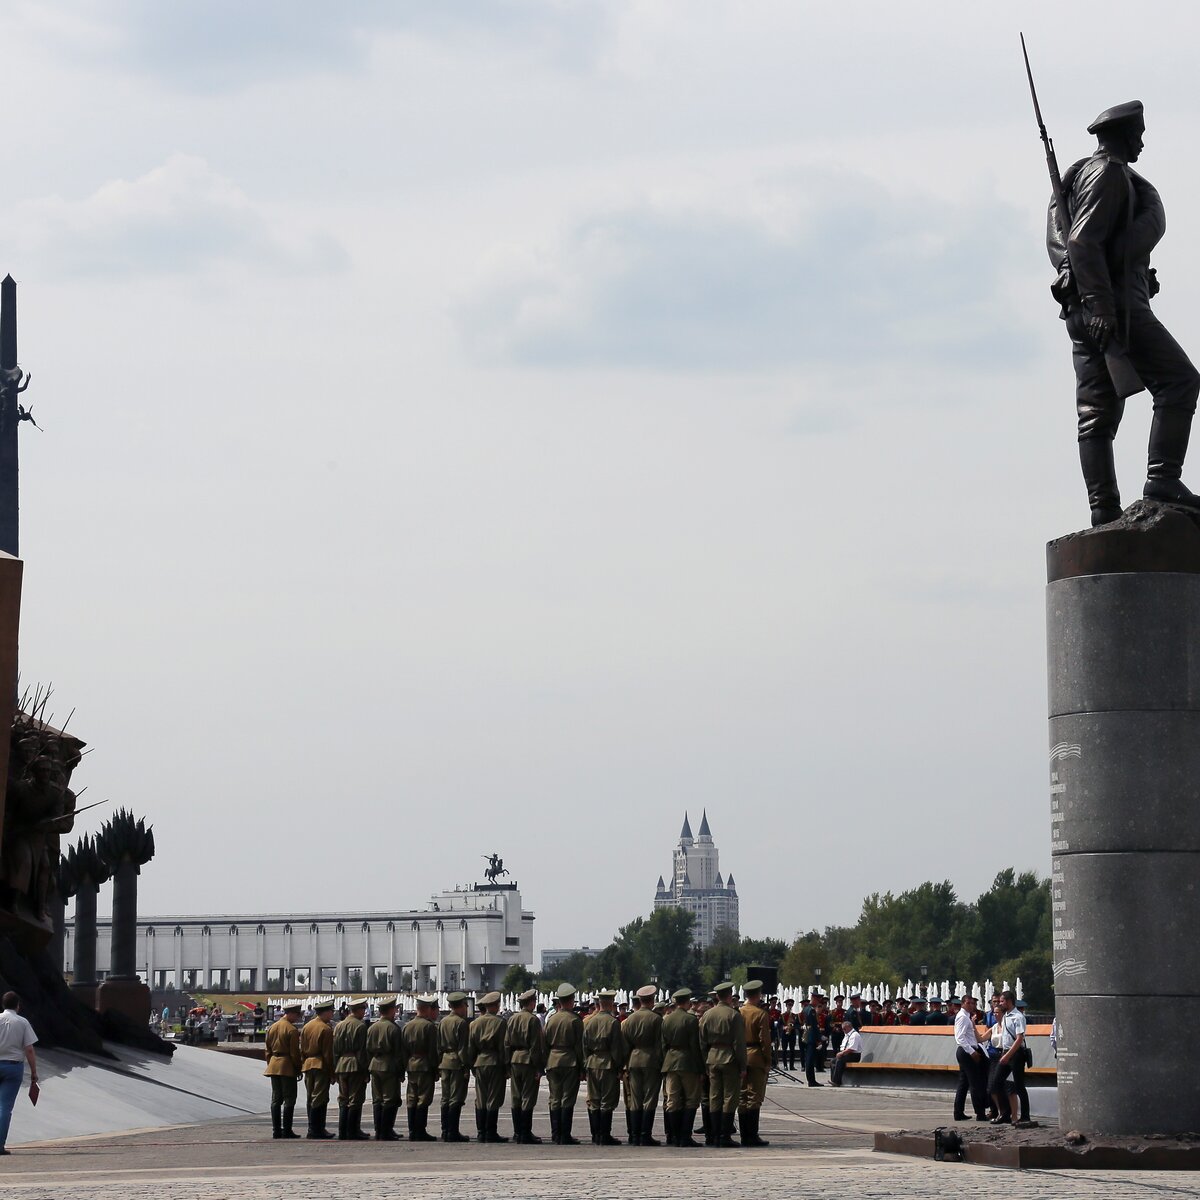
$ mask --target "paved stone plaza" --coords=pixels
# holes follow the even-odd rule
[[[773,1142],[768,1150],[694,1150],[533,1146],[280,1142],[271,1141],[268,1118],[260,1116],[152,1131],[18,1146],[11,1157],[0,1161],[0,1195],[30,1200],[158,1200],[165,1193],[173,1200],[312,1200],[333,1195],[378,1200],[466,1197],[476,1200],[539,1198],[604,1200],[634,1193],[644,1196],[751,1196],[758,1200],[803,1196],[860,1200],[1001,1191],[1014,1200],[1195,1196],[1199,1190],[1193,1177],[1182,1173],[1014,1172],[873,1154],[870,1137],[876,1129],[929,1128],[950,1118],[950,1096],[876,1089],[813,1090],[781,1084],[772,1087],[761,1130]],[[548,1139],[549,1128],[542,1108],[534,1131]]]

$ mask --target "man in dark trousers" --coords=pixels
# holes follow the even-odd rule
[[[815,1075],[817,1057],[822,1028],[822,1013],[818,1007],[821,997],[813,994],[803,1011],[804,1043],[803,1057],[806,1080],[809,1087],[820,1087],[824,1085],[817,1081]]]
[[[964,997],[955,1021],[956,1059],[959,1070],[958,1084],[954,1104],[954,1120],[959,1121],[967,1120],[965,1109],[966,1097],[970,1095],[976,1121],[986,1121],[988,1064],[986,1054],[977,1037],[976,1024],[978,1019],[975,998],[968,993]]]

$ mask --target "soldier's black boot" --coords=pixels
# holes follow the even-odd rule
[[[551,1142],[556,1145],[560,1143],[561,1110],[556,1108],[549,1108],[549,1115],[551,1130]]]
[[[596,1145],[600,1144],[599,1140],[598,1115],[596,1111],[589,1108],[587,1111],[591,1138],[591,1144]]]
[[[580,1145],[580,1140],[572,1137],[573,1109],[565,1108],[560,1110],[559,1145]]]
[[[500,1135],[498,1131],[498,1123],[500,1112],[500,1108],[496,1107],[489,1110],[488,1115],[488,1135],[489,1141],[496,1143],[507,1143],[510,1139],[506,1136]]]
[[[281,1105],[272,1103],[270,1107],[270,1111],[272,1126],[272,1139],[280,1139],[282,1136],[281,1111]]]
[[[312,1108],[312,1122],[308,1136],[315,1140],[332,1140],[335,1135],[327,1131],[327,1105],[318,1107]]]
[[[451,1130],[450,1141],[456,1143],[463,1143],[472,1140],[467,1136],[462,1134],[460,1128],[461,1116],[464,1105],[460,1103],[451,1107]]]
[[[376,1139],[382,1140],[384,1132],[384,1108],[382,1103],[373,1103],[372,1107],[373,1111],[373,1126]]]
[[[613,1146],[622,1144],[620,1140],[613,1137],[611,1132],[614,1114],[613,1110],[610,1110],[599,1114],[601,1137],[599,1144],[605,1146]]]
[[[476,1125],[477,1131],[476,1142],[483,1143],[487,1141],[487,1129],[486,1110],[476,1106],[475,1111]]]
[[[534,1109],[530,1108],[523,1111],[523,1125],[526,1144],[543,1144],[543,1139],[539,1136],[535,1135],[533,1131]]]
[[[721,1148],[739,1148],[741,1144],[733,1138],[736,1113],[731,1112],[713,1113],[713,1120],[719,1122],[720,1135],[717,1145]]]
[[[672,1146],[677,1145],[677,1129],[678,1123],[677,1119],[679,1114],[665,1108],[663,1114],[664,1137],[667,1145]]]
[[[717,1140],[716,1131],[716,1123],[710,1108],[704,1105],[701,1110],[704,1133],[704,1144],[707,1146],[714,1146]]]
[[[398,1110],[398,1104],[384,1104],[382,1118],[382,1131],[376,1135],[379,1140],[394,1141],[402,1140],[401,1136],[395,1132],[395,1126]]]
[[[417,1114],[417,1130],[416,1135],[413,1140],[420,1141],[438,1141],[437,1137],[428,1133],[428,1122],[430,1110],[429,1106],[420,1106],[415,1111]]]
[[[1156,408],[1153,416],[1148,449],[1148,478],[1143,493],[1144,497],[1200,510],[1200,496],[1195,495],[1182,483],[1181,474],[1190,436],[1192,413],[1179,408]]]
[[[697,1109],[685,1109],[679,1115],[678,1136],[677,1145],[686,1148],[696,1148],[701,1145],[692,1136]]]
[[[522,1110],[513,1106],[510,1111],[513,1132],[512,1139],[513,1144],[522,1144],[524,1141],[524,1133],[522,1119]]]
[[[440,1140],[446,1142],[450,1142],[450,1112],[448,1104],[442,1104],[440,1110]]]
[[[760,1109],[748,1110],[739,1113],[742,1132],[742,1145],[756,1148],[766,1146],[770,1144],[759,1136]]]
[[[657,1147],[663,1144],[653,1136],[653,1130],[656,1114],[656,1109],[646,1108],[641,1111],[640,1145],[644,1146]]]
[[[295,1133],[293,1128],[294,1116],[294,1105],[285,1105],[282,1109],[281,1117],[282,1131],[280,1136],[285,1139],[298,1139],[299,1135]]]
[[[634,1118],[634,1112],[626,1107],[625,1112],[625,1118],[628,1144],[632,1146],[640,1144],[640,1140],[637,1133],[637,1128]]]
[[[351,1140],[371,1140],[371,1135],[362,1130],[361,1124],[363,1104],[356,1104],[350,1111],[348,1130]]]
[[[339,1104],[338,1109],[339,1120],[337,1140],[349,1140],[348,1127],[349,1115],[349,1110],[347,1106]]]

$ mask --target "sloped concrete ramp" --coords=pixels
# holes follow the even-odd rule
[[[262,1075],[265,1064],[211,1050],[180,1045],[170,1059],[118,1046],[107,1046],[114,1060],[50,1049],[38,1054],[41,1094],[37,1107],[28,1102],[27,1087],[23,1089],[15,1107],[9,1142],[10,1146],[57,1139],[188,1124],[266,1112],[269,1105],[269,1085]]]

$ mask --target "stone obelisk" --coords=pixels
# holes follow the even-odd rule
[[[1139,501],[1118,522],[1049,543],[1047,605],[1052,833],[1052,899],[1061,1127],[1099,1134],[1134,1135],[1200,1132],[1200,1047],[1190,1032],[1200,1017],[1200,644],[1200,515]]]

